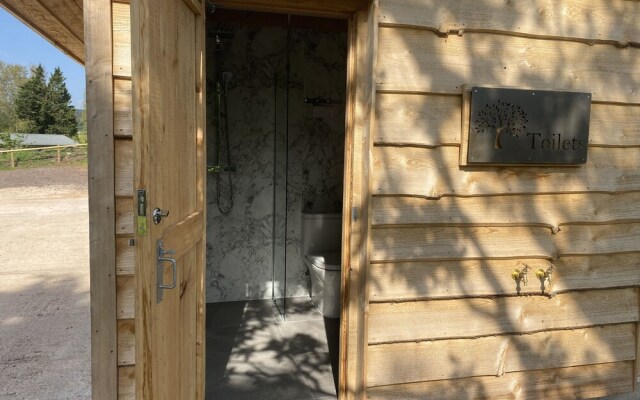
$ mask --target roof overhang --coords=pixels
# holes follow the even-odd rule
[[[84,64],[84,41],[83,0],[0,0],[1,6],[62,51],[80,63]],[[336,0],[314,1],[286,0],[213,0],[214,4],[229,8],[288,13],[295,13],[316,15],[341,16],[346,17],[358,10],[365,8],[371,0]]]
[[[69,56],[79,62],[84,64],[83,5],[82,0],[0,0],[0,5],[9,12]]]

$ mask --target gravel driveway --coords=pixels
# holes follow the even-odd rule
[[[90,333],[88,220],[86,168],[42,168],[0,172],[0,399],[90,399]]]

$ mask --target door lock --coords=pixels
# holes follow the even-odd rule
[[[163,218],[168,216],[169,214],[169,210],[163,210],[159,208],[156,207],[153,211],[152,216],[153,221],[156,225],[160,223],[162,219]]]

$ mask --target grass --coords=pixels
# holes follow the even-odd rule
[[[59,150],[56,148],[35,150],[31,149],[26,149],[10,153],[6,152],[4,153],[0,152],[0,170],[9,170],[19,168],[29,168],[49,166],[87,165],[87,151],[86,147],[66,147]]]

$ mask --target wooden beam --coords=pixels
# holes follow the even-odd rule
[[[628,288],[626,289],[594,290],[559,294],[552,298],[537,296],[418,301],[397,303],[372,303],[369,307],[369,340],[371,344],[458,338],[470,338],[511,333],[528,333],[556,329],[580,328],[598,325],[634,322],[639,321],[638,288]]]
[[[357,12],[349,21],[349,49],[348,57],[345,161],[344,226],[343,244],[342,295],[341,328],[340,333],[339,398],[351,400],[365,398],[366,333],[367,327],[366,317],[367,299],[367,270],[369,263],[369,206],[371,197],[370,174],[372,161],[370,157],[375,101],[374,82],[372,78],[377,44],[377,2],[373,1],[366,11]]]
[[[69,56],[81,64],[85,62],[84,27],[83,10],[75,0],[0,0],[0,6],[6,10]]]
[[[488,0],[480,4],[473,0],[458,0],[444,3],[420,0],[381,0],[379,22],[386,25],[412,26],[435,30],[444,33],[457,34],[460,30],[469,31],[497,32],[509,34],[583,41],[589,43],[640,43],[640,27],[637,22],[640,17],[640,2],[617,0],[613,1],[603,0],[588,1],[580,0],[564,0],[549,2],[530,0],[514,2],[506,2],[499,0]]]
[[[367,389],[368,400],[412,400],[435,399],[515,399],[519,400],[530,399],[585,399],[625,393],[633,390],[631,375],[633,374],[633,361],[544,370],[509,373],[497,377],[491,376],[424,382],[376,387]]]
[[[531,334],[491,336],[477,339],[467,339],[401,343],[369,346],[368,352],[367,385],[375,386],[482,376],[499,376],[511,372],[526,371],[635,360],[635,323],[593,327],[584,329],[548,331]],[[477,357],[469,357],[471,353]]]
[[[195,106],[196,118],[196,157],[197,161],[196,170],[196,209],[202,210],[201,241],[196,246],[196,257],[201,257],[193,262],[199,267],[196,272],[199,276],[195,280],[195,295],[197,300],[196,319],[196,382],[195,395],[196,399],[205,399],[206,369],[206,297],[205,288],[207,269],[206,251],[207,237],[207,202],[206,195],[207,191],[206,172],[207,159],[206,154],[206,73],[207,69],[206,62],[206,7],[203,14],[196,17],[196,26],[195,35],[196,45],[195,70],[196,102]]]
[[[194,212],[179,223],[166,230],[164,235],[171,238],[165,241],[164,246],[167,249],[181,249],[182,251],[172,255],[173,258],[178,259],[189,249],[188,244],[197,243],[202,236],[203,230],[206,229],[203,212]]]
[[[470,33],[442,38],[432,32],[419,29],[380,27],[380,54],[376,76],[377,90],[392,91],[451,94],[460,94],[463,85],[495,85],[546,90],[568,90],[590,92],[594,101],[601,101],[640,104],[640,83],[636,76],[637,62],[640,52],[638,48],[618,48],[610,45],[598,44],[591,46],[583,43],[515,37],[485,33]]]
[[[371,0],[329,0],[325,1],[305,0],[221,0],[214,2],[219,6],[237,9],[244,9],[254,11],[261,11],[291,14],[314,15],[320,15],[338,17],[348,17],[358,11],[367,10]]]
[[[90,235],[91,333],[92,398],[96,400],[116,400],[118,393],[116,298],[116,269],[114,177],[113,106],[113,87],[111,49],[112,43],[111,4],[109,0],[87,1],[84,10],[86,48],[87,124],[89,137],[88,154],[89,163],[88,172]]]

